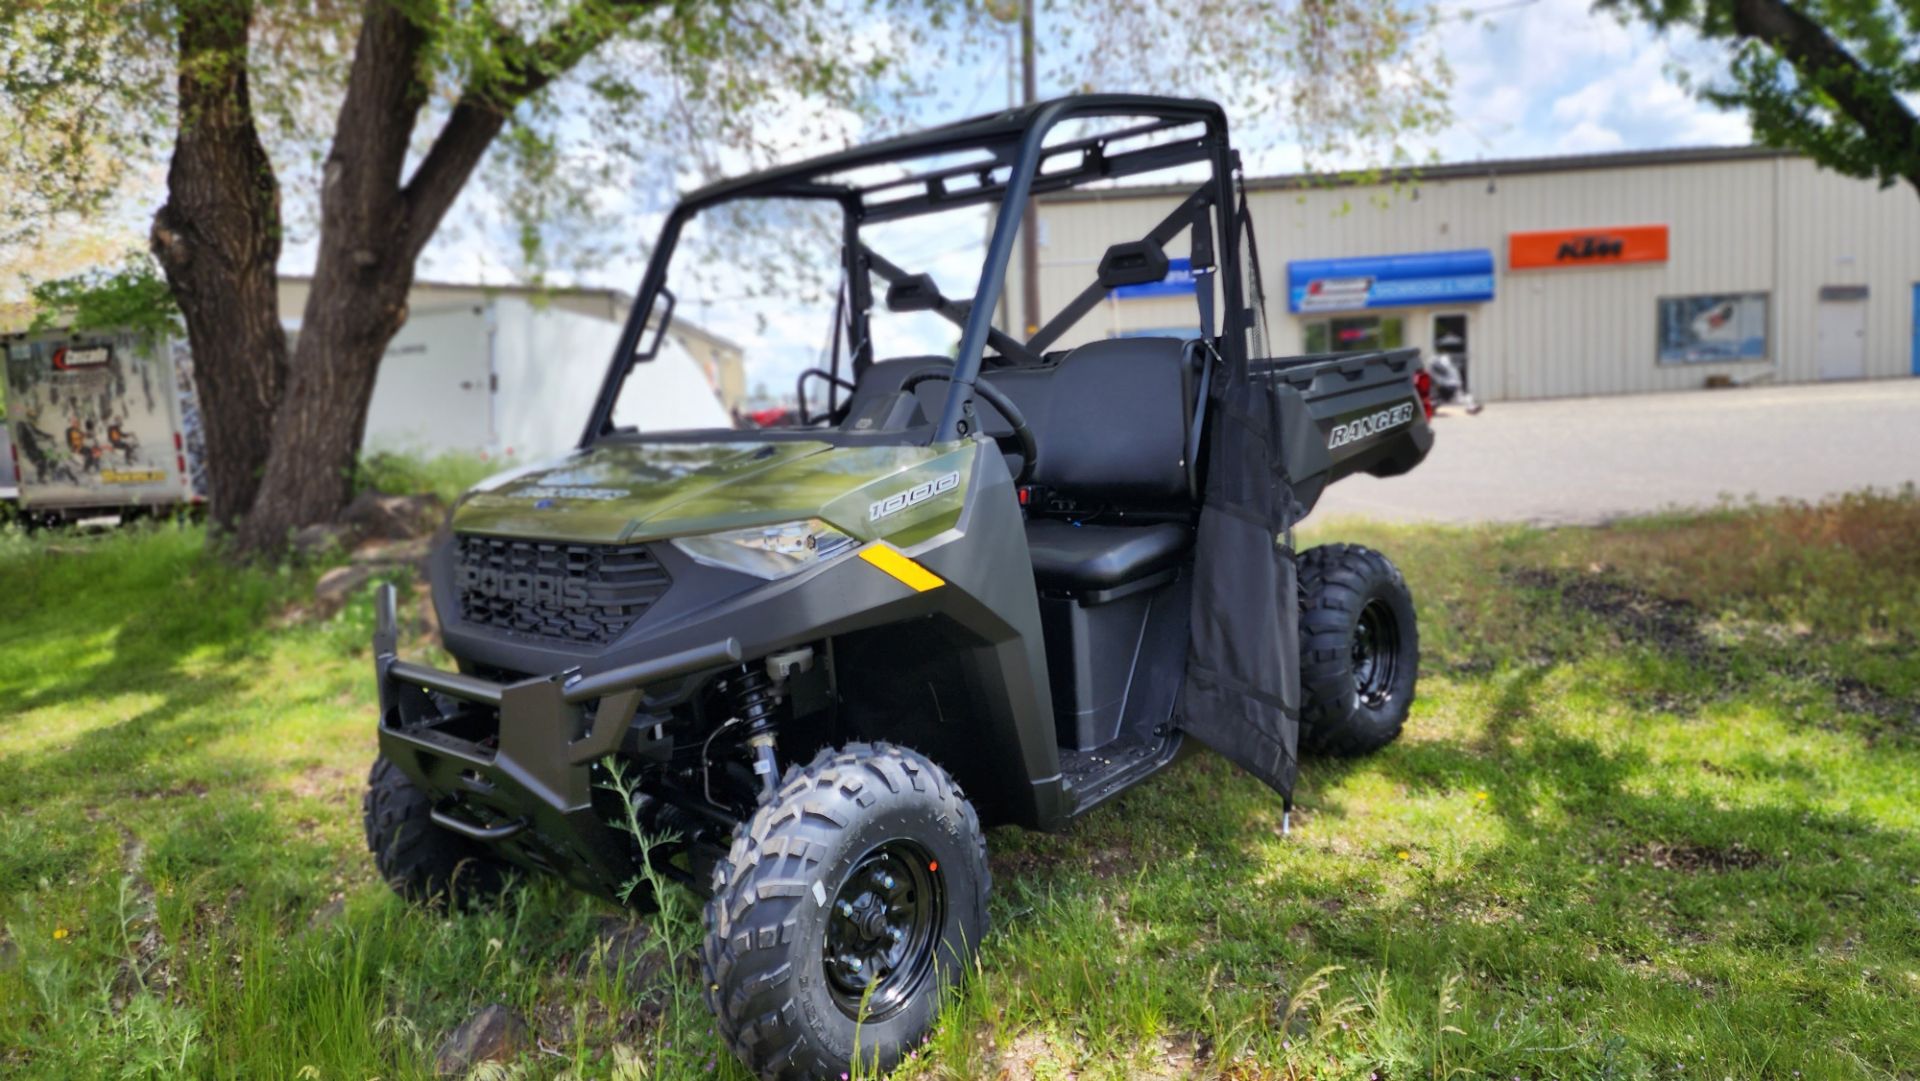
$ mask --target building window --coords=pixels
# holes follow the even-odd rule
[[[1404,343],[1404,320],[1398,316],[1354,316],[1307,322],[1305,326],[1305,350],[1309,353],[1359,351],[1397,348]]]
[[[1768,294],[1747,293],[1658,298],[1658,338],[1657,359],[1660,364],[1685,364],[1766,359],[1768,355]]]

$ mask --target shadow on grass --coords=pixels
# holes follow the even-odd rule
[[[291,573],[230,566],[206,550],[200,530],[169,526],[130,529],[116,535],[0,552],[0,576],[9,586],[0,597],[0,724],[18,724],[23,714],[116,694],[159,690],[178,679],[189,657],[212,667],[231,667],[261,655],[270,636],[265,627],[275,608],[291,596],[297,579]]]
[[[1211,1041],[1255,1029],[1285,1040],[1279,1017],[1309,972],[1339,964],[1353,980],[1333,991],[1356,996],[1373,1015],[1361,1060],[1401,1070],[1452,1043],[1475,1075],[1602,1076],[1618,1068],[1633,1076],[1681,1060],[1747,1076],[1830,1076],[1864,1066],[1892,1072],[1920,1058],[1920,1034],[1908,1022],[1919,996],[1897,976],[1920,960],[1907,915],[1920,870],[1920,838],[1826,803],[1807,768],[1758,747],[1726,757],[1732,769],[1780,787],[1759,798],[1727,771],[1679,769],[1634,741],[1598,738],[1542,715],[1554,672],[1541,665],[1456,683],[1455,692],[1488,704],[1482,725],[1454,738],[1410,738],[1365,761],[1306,761],[1295,836],[1277,839],[1278,799],[1216,758],[1192,759],[1055,838],[996,834],[996,888],[1007,901],[1001,949],[1031,955],[1001,958],[1000,978],[1039,992],[1008,1024],[1072,1030],[1093,1055],[1132,1053],[1100,1034],[1113,1025],[1137,1033],[1139,1013]],[[1783,721],[1779,699],[1750,687],[1733,704],[1756,714],[1753,739]],[[1467,1017],[1431,1020],[1442,994],[1471,1005]],[[1122,1004],[1090,1003],[1072,990],[1105,987]],[[1071,980],[1048,971],[1061,962],[1088,970]]]
[[[268,629],[269,619],[306,579],[294,573],[231,567],[207,552],[199,530],[161,526],[0,551],[0,573],[9,586],[0,601],[0,747],[0,804],[14,819],[0,831],[10,842],[0,854],[0,881],[28,883],[83,873],[118,879],[117,834],[139,833],[161,859],[169,851],[187,854],[179,866],[232,864],[227,881],[276,853],[302,867],[313,865],[319,842],[292,839],[315,831],[278,820],[288,811],[259,801],[265,779],[288,766],[269,746],[249,741],[252,734],[269,732],[271,719],[335,692],[326,679],[273,679],[271,665],[287,671],[299,662],[281,654],[286,632]]]

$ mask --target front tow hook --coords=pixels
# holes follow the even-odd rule
[[[524,818],[493,826],[481,826],[436,809],[429,812],[433,823],[453,833],[481,842],[496,842],[515,836],[526,828],[527,823]]]

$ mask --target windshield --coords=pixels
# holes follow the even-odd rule
[[[613,415],[615,425],[652,433],[715,429],[792,429],[823,423],[834,408],[847,400],[862,321],[849,312],[848,279],[841,262],[844,222],[838,205],[817,199],[740,199],[704,209],[686,222],[668,264],[665,285],[675,298],[669,332],[656,356],[635,366],[621,390]],[[976,292],[990,218],[985,208],[973,207],[876,224],[860,237],[875,257],[914,275],[926,274],[941,295],[966,299]],[[953,357],[960,328],[934,310],[890,310],[884,302],[884,279],[868,286],[879,293],[863,322],[872,357]]]

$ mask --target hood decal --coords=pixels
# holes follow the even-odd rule
[[[579,486],[561,486],[535,485],[514,490],[511,495],[516,498],[546,501],[556,499],[619,500],[631,495],[630,490]]]
[[[458,505],[453,522],[455,531],[540,540],[618,544],[821,517],[851,536],[864,538],[897,532],[932,516],[957,515],[965,460],[970,460],[972,447],[881,446],[835,447],[819,440],[787,442],[657,443],[607,443],[481,486]],[[898,503],[884,515],[873,515],[875,501]]]

